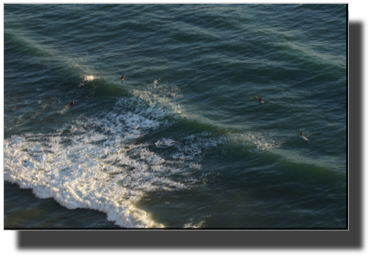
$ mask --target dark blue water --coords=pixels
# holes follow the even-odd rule
[[[4,5],[4,138],[5,228],[111,228],[115,227],[216,228],[346,228],[346,117],[346,5]],[[301,131],[309,139],[308,143],[300,138]]]

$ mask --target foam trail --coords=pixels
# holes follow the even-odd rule
[[[55,133],[47,134],[26,134],[22,136],[14,136],[4,141],[4,179],[12,183],[16,183],[22,188],[32,189],[35,195],[40,198],[53,198],[63,206],[69,209],[84,208],[98,210],[107,214],[107,219],[122,227],[131,228],[147,228],[165,227],[161,224],[154,222],[149,214],[140,209],[136,208],[136,203],[143,197],[146,192],[182,190],[190,187],[183,180],[177,181],[172,178],[172,174],[186,173],[186,165],[166,164],[166,160],[159,155],[149,150],[149,144],[134,145],[134,141],[150,131],[165,126],[165,112],[159,107],[154,104],[146,104],[135,100],[119,99],[115,105],[115,109],[101,118],[89,118],[82,120],[75,120],[65,125]],[[132,107],[133,112],[124,110],[126,104]]]

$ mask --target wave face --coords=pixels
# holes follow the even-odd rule
[[[78,228],[316,228],[346,228],[346,204],[346,159],[347,135],[346,56],[346,5],[10,5],[6,4],[4,10],[4,172],[6,184],[5,205],[5,228],[43,227]],[[30,189],[39,200],[25,197],[22,189]],[[106,220],[85,211],[99,211],[106,216]],[[308,139],[307,143],[298,137],[302,130]],[[264,103],[259,103],[257,97],[263,97]]]

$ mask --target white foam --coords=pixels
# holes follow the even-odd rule
[[[164,138],[159,140],[155,143],[156,147],[161,148],[167,148],[172,146],[177,143],[173,140],[169,138]]]
[[[191,163],[190,166],[192,168],[194,168],[200,170],[202,168],[200,164],[195,163]]]
[[[63,114],[67,112],[70,107],[69,105],[64,105],[66,106],[63,106],[61,110],[58,110],[58,113]]]
[[[83,79],[89,81],[93,81],[95,79],[99,79],[100,77],[92,75],[85,75],[84,74]]]
[[[146,213],[134,207],[144,192],[160,190],[168,191],[187,188],[183,184],[164,177],[157,177],[149,166],[160,166],[165,160],[141,147],[134,151],[134,155],[139,154],[139,159],[132,159],[124,152],[114,154],[117,150],[102,145],[74,143],[66,146],[58,143],[56,135],[52,150],[44,149],[41,143],[33,141],[27,138],[15,137],[5,140],[4,155],[5,179],[18,184],[23,188],[30,188],[40,198],[47,198],[52,197],[58,202],[69,209],[82,208],[88,208],[97,210],[107,213],[108,219],[123,227],[164,227],[152,221]],[[122,165],[135,167],[131,172]],[[51,150],[60,151],[51,153]],[[59,148],[53,148],[58,144]]]
[[[146,88],[138,90],[136,89],[131,90],[131,93],[137,98],[146,102],[150,104],[159,104],[165,110],[166,114],[170,114],[174,117],[182,117],[189,118],[189,115],[183,106],[182,106],[175,100],[183,96],[182,95],[179,87],[175,85],[165,84],[159,84],[157,79],[151,84],[146,87]]]
[[[198,223],[194,223],[191,218],[191,221],[188,223],[184,224],[183,228],[200,228],[204,227],[205,221],[201,221]]]
[[[186,163],[174,162],[168,162],[158,154],[149,150],[149,144],[134,145],[134,141],[150,131],[160,128],[168,124],[164,119],[166,112],[154,103],[147,103],[134,99],[121,98],[117,101],[113,110],[106,114],[91,118],[75,120],[59,129],[55,133],[45,134],[26,134],[22,136],[14,136],[4,140],[4,176],[5,180],[16,183],[23,188],[31,188],[38,198],[53,198],[63,206],[69,209],[84,208],[98,210],[106,213],[109,220],[122,227],[165,227],[161,224],[154,222],[148,213],[136,207],[138,202],[146,192],[182,190],[189,188],[191,184],[185,179],[176,180],[172,175],[185,172],[190,168]],[[156,142],[168,145],[175,145],[175,141],[165,138]],[[191,167],[199,168],[200,164],[195,164]]]
[[[81,87],[85,85],[85,83],[87,83],[96,79],[97,79],[101,78],[99,76],[89,75],[84,75],[82,76],[83,78],[79,84],[79,87]]]
[[[274,133],[268,133],[270,132],[263,133],[256,131],[257,132],[241,133],[229,134],[224,137],[226,141],[237,144],[241,145],[245,145],[249,148],[251,152],[270,150],[281,147],[283,142],[277,139],[279,137]]]

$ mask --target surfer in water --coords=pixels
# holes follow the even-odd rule
[[[69,108],[73,106],[74,105],[74,101],[70,102],[70,103],[65,105],[64,108],[68,109]]]
[[[263,101],[261,97],[259,98],[259,102],[262,102]]]
[[[302,139],[306,142],[310,141],[305,137],[306,136],[302,133],[304,132],[301,132],[300,137]]]
[[[123,82],[125,77],[124,74],[120,79],[121,82]]]

